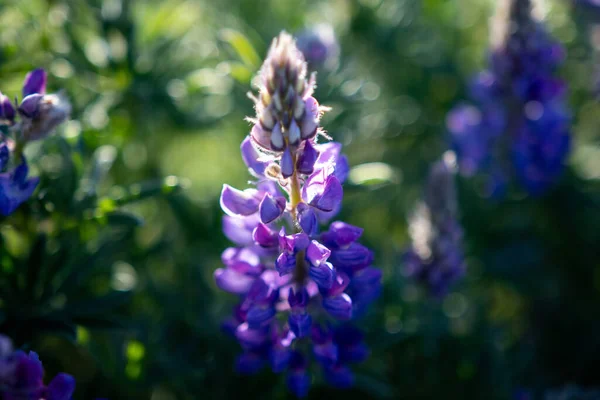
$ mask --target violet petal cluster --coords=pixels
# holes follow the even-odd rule
[[[347,322],[362,314],[377,297],[381,289],[381,271],[372,266],[373,256],[371,251],[358,242],[364,230],[343,222],[332,222],[324,232],[320,227],[334,217],[340,208],[343,195],[342,184],[347,177],[349,166],[338,142],[317,143],[317,137],[326,136],[319,126],[321,115],[325,110],[312,95],[315,77],[306,77],[306,61],[290,35],[282,33],[273,42],[259,75],[258,96],[254,98],[257,115],[250,134],[241,144],[242,157],[256,181],[252,188],[240,190],[224,185],[220,201],[226,215],[223,220],[224,233],[237,246],[226,249],[221,256],[224,267],[216,270],[214,276],[218,287],[240,297],[233,316],[225,325],[227,330],[238,339],[244,350],[237,362],[238,371],[251,374],[269,365],[274,372],[286,372],[289,390],[301,397],[307,394],[311,381],[309,367],[312,361],[321,366],[323,377],[334,386],[345,387],[352,385],[352,374],[347,364],[364,360],[368,354],[361,333]]]
[[[61,373],[54,377],[48,385],[44,385],[43,379],[44,375],[44,369],[38,355],[32,351],[28,353],[19,350],[13,351],[11,340],[0,334],[0,398],[3,400],[70,400],[75,388],[75,379],[70,375]]]
[[[464,259],[462,251],[462,228],[457,218],[457,199],[454,178],[454,155],[448,152],[443,159],[437,162],[431,167],[426,185],[423,201],[418,205],[410,220],[409,231],[412,241],[410,248],[403,254],[403,262],[405,275],[421,283],[432,296],[440,298],[446,294],[453,283],[463,276],[465,270]]]
[[[23,86],[22,92],[23,100],[18,104],[13,105],[8,97],[0,92],[0,127],[9,132],[13,133],[13,138],[9,138],[0,134],[0,214],[7,216],[12,213],[24,202],[31,197],[39,181],[39,178],[28,178],[28,167],[25,159],[22,154],[23,149],[28,142],[46,137],[61,123],[67,119],[71,109],[70,105],[61,95],[53,94],[46,94],[47,74],[42,68],[27,73]]]
[[[447,124],[458,160],[461,173],[467,176],[482,173],[488,176],[486,195],[499,197],[503,195],[510,180],[514,178],[526,192],[532,195],[540,195],[547,191],[562,173],[570,145],[570,116],[566,100],[567,87],[564,81],[557,77],[556,71],[564,58],[564,49],[547,32],[541,22],[534,18],[531,0],[506,0],[499,6],[493,32],[494,45],[489,59],[488,68],[473,79],[469,93],[474,104],[463,104],[454,108],[448,115]]]

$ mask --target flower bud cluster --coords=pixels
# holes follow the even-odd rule
[[[343,222],[332,222],[324,232],[319,227],[334,217],[340,208],[343,194],[342,184],[348,173],[348,165],[338,142],[317,143],[317,136],[325,136],[319,126],[320,117],[325,110],[312,95],[315,77],[307,79],[305,61],[290,35],[282,33],[274,40],[259,75],[259,95],[254,99],[257,116],[250,134],[241,144],[242,158],[257,181],[253,188],[240,191],[224,184],[220,202],[226,214],[223,221],[224,234],[237,246],[226,249],[222,256],[224,267],[215,270],[215,281],[220,288],[239,297],[234,315],[226,325],[228,331],[237,338],[244,350],[237,363],[238,370],[252,374],[268,364],[274,372],[286,371],[288,387],[298,396],[305,396],[310,386],[309,364],[311,359],[321,365],[325,380],[339,387],[347,387],[353,382],[348,363],[363,360],[368,354],[359,331],[347,322],[362,314],[377,297],[381,288],[381,271],[372,266],[373,253],[358,242],[363,229]]]
[[[566,84],[556,76],[556,70],[564,58],[564,49],[551,38],[540,21],[535,18],[531,0],[505,0],[499,4],[493,31],[493,44],[488,69],[480,73],[472,82],[470,93],[475,105],[459,105],[448,114],[447,123],[458,158],[461,172],[468,176],[481,171],[490,177],[486,195],[502,195],[510,178],[514,177],[529,194],[541,195],[558,179],[564,168],[564,163],[570,147],[570,117],[566,102]]]
[[[28,178],[28,167],[22,152],[27,143],[47,137],[56,127],[67,119],[71,111],[71,107],[68,101],[60,94],[46,94],[46,87],[47,75],[43,69],[37,69],[27,74],[22,90],[23,100],[18,104],[13,105],[9,98],[0,92],[0,128],[3,128],[4,133],[13,133],[8,136],[0,133],[0,214],[8,215],[13,212],[32,195],[39,181],[38,178]]]

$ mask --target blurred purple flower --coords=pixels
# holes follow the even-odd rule
[[[37,354],[32,351],[28,353],[21,351],[13,351],[10,340],[0,334],[0,392],[3,400],[70,400],[75,388],[75,381],[72,376],[64,373],[58,374],[46,387],[43,382],[44,370],[41,362]]]
[[[502,196],[507,178],[514,178],[530,195],[542,195],[560,178],[570,147],[570,116],[566,101],[566,84],[556,76],[556,70],[565,57],[563,48],[549,36],[541,22],[534,18],[530,0],[506,0],[499,3],[498,11],[493,27],[493,47],[489,58],[488,69],[475,77],[470,85],[470,94],[475,105],[459,105],[448,114],[447,127],[450,133],[461,173],[469,177],[479,172],[487,175],[490,181],[486,196]]]
[[[448,152],[443,159],[432,166],[425,188],[424,200],[418,206],[410,220],[409,231],[412,241],[410,248],[406,251],[403,257],[404,272],[406,276],[413,278],[423,284],[431,295],[435,297],[443,297],[448,291],[450,286],[464,274],[464,261],[461,247],[462,243],[462,229],[457,219],[457,203],[454,176],[453,156]]]
[[[297,40],[296,44],[311,68],[320,68],[324,67],[328,69],[333,69],[337,66],[340,50],[339,45],[332,26],[324,24],[308,28],[296,34]]]

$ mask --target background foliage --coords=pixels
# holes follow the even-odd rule
[[[333,109],[321,124],[344,146],[353,168],[340,218],[365,228],[364,243],[375,250],[377,265],[384,269],[384,294],[363,323],[373,355],[357,369],[357,387],[341,392],[317,384],[309,398],[509,399],[522,387],[536,396],[567,384],[600,385],[597,368],[600,357],[600,186],[599,107],[592,91],[594,67],[589,31],[597,16],[566,1],[547,2],[547,27],[568,49],[568,58],[561,72],[570,85],[574,142],[568,169],[560,183],[547,196],[532,199],[516,191],[500,202],[483,198],[479,181],[459,179],[460,208],[466,237],[467,275],[444,300],[434,300],[403,277],[400,256],[408,243],[406,219],[419,197],[428,166],[448,148],[444,117],[451,107],[464,98],[468,78],[484,65],[493,3],[483,0],[328,0],[324,1],[248,0],[108,0],[100,1],[10,0],[0,3],[0,84],[4,93],[18,93],[25,72],[36,66],[48,69],[51,89],[64,88],[75,107],[72,118],[55,137],[28,151],[33,171],[43,178],[37,197],[0,223],[1,266],[0,331],[10,335],[18,345],[38,350],[49,375],[65,370],[77,378],[76,400],[103,397],[114,399],[288,398],[283,381],[269,371],[250,379],[233,371],[238,345],[220,331],[220,322],[230,311],[234,298],[218,291],[211,278],[228,240],[220,233],[221,215],[217,199],[224,181],[240,188],[249,177],[239,155],[239,144],[250,128],[243,118],[253,112],[246,93],[272,38],[284,29],[293,33],[322,22],[333,25],[342,50],[338,67],[319,71],[316,98]]]

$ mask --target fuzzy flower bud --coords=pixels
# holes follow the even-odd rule
[[[256,144],[269,151],[276,152],[283,152],[287,147],[297,148],[301,140],[314,137],[317,131],[319,115],[318,103],[311,96],[313,89],[313,81],[308,81],[306,63],[302,54],[296,47],[294,40],[289,34],[283,33],[273,41],[266,59],[259,73],[258,82],[259,93],[255,101],[255,105],[257,116],[251,135]]]

